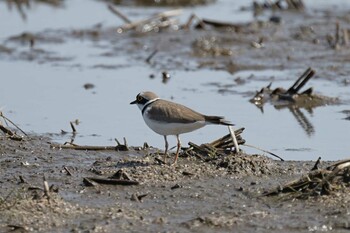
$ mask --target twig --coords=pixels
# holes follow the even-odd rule
[[[83,179],[86,179],[91,180],[95,182],[100,184],[117,185],[138,185],[139,183],[138,181],[128,180],[117,179],[105,178],[103,178],[87,177]]]
[[[208,19],[202,19],[203,24],[207,24],[212,26],[215,27],[227,27],[232,28],[236,31],[243,27],[248,26],[244,24],[241,24],[241,25],[228,22],[224,22]]]
[[[202,19],[197,16],[197,15],[193,13],[189,18],[187,22],[183,27],[185,29],[189,29],[189,28],[192,23],[194,19],[198,20],[198,24],[201,28],[205,29],[205,25]]]
[[[133,201],[141,202],[143,201],[141,200],[149,194],[143,194],[139,195],[136,193],[134,193],[132,194],[130,199]]]
[[[334,48],[337,48],[340,44],[340,24],[338,20],[336,23],[335,41]]]
[[[155,160],[160,164],[166,164],[164,161],[156,157]]]
[[[27,183],[23,177],[22,175],[19,175],[20,182],[18,183]]]
[[[49,186],[45,176],[44,174],[43,179],[44,193],[45,196],[49,199],[50,199]]]
[[[127,150],[124,145],[112,146],[91,146],[85,145],[79,146],[81,145],[72,144],[68,143],[70,144],[51,144],[50,147],[53,148],[67,149],[82,150],[90,150],[94,151],[107,150],[124,151],[126,151]]]
[[[151,59],[158,53],[158,51],[156,48],[147,58],[145,61],[146,63],[150,63]]]
[[[320,167],[318,167],[321,161],[321,157],[319,157],[311,170],[312,171],[320,169],[318,168]]]
[[[72,176],[72,172],[67,168],[69,167],[64,166],[64,169],[67,173],[67,175]]]
[[[349,40],[348,29],[343,29],[343,35],[344,45],[347,46],[349,45]]]
[[[121,169],[116,172],[116,173],[109,177],[109,178],[114,179],[120,179],[127,180],[131,180],[129,176],[126,172]]]
[[[75,132],[77,132],[75,127],[73,123],[74,122],[70,122],[70,125],[72,129],[72,133],[75,134],[77,133]]]
[[[273,153],[268,151],[252,145],[246,144],[243,145],[245,146],[256,149],[269,154],[275,157],[276,157],[282,161],[284,161],[284,159],[277,155]]]
[[[228,126],[228,128],[230,132],[234,145],[236,152],[237,153],[241,152],[240,151],[237,141],[233,128],[233,126]]]
[[[125,23],[131,23],[131,20],[130,20],[121,12],[111,4],[108,4],[108,9],[117,16],[121,18]]]
[[[93,181],[88,178],[83,178],[83,183],[87,186],[95,186],[93,187],[98,186],[98,183]]]
[[[124,145],[127,151],[128,150],[129,150],[128,144],[126,139],[127,138],[123,137]]]

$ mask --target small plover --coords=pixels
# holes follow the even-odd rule
[[[210,124],[225,125],[227,126],[234,125],[220,116],[210,116],[199,113],[183,105],[169,101],[161,99],[153,92],[146,91],[139,93],[136,97],[136,99],[129,104],[137,104],[142,113],[143,118],[148,127],[157,133],[164,136],[165,143],[164,162],[165,164],[166,157],[168,150],[168,146],[167,135],[175,135],[177,139],[177,149],[174,163],[176,163],[178,158],[181,142],[179,136],[181,134],[190,132],[198,129]]]

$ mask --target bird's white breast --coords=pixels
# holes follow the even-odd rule
[[[206,125],[206,121],[199,121],[192,123],[180,123],[162,122],[150,119],[149,114],[149,110],[153,107],[151,106],[150,105],[148,110],[147,108],[145,112],[144,111],[143,117],[145,122],[148,126],[150,128],[155,132],[161,135],[177,135],[193,131],[202,127]]]

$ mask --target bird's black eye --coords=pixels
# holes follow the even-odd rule
[[[140,102],[144,99],[143,98],[142,96],[137,96],[137,101]]]

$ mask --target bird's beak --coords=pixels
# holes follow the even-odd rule
[[[130,103],[131,104],[136,104],[137,102],[137,100],[135,100]]]

